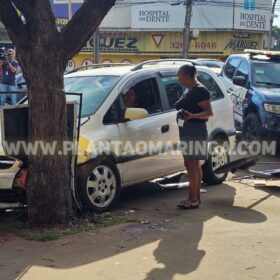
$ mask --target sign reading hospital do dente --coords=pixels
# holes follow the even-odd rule
[[[271,12],[271,1],[267,0],[236,0],[236,4],[234,22],[234,28],[237,29],[255,30],[262,31],[269,31],[270,25],[270,20],[272,15]]]

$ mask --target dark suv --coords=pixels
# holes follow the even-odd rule
[[[221,79],[225,87],[233,102],[234,108],[234,117],[237,128],[241,129],[245,135],[253,139],[266,138],[271,138],[278,141],[280,137],[280,52],[263,51],[253,50],[245,50],[245,54],[235,55],[229,56],[222,70]]]

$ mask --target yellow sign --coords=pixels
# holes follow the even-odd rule
[[[182,32],[102,32],[100,38],[100,51],[101,55],[100,60],[101,63],[131,63],[135,64],[145,60],[172,57],[181,57],[183,46],[183,36]],[[202,57],[223,58],[234,53],[239,53],[246,49],[262,49],[262,44],[265,34],[261,33],[241,33],[210,31],[208,32],[200,32],[198,38],[191,40],[190,51],[191,57],[196,58]],[[84,48],[80,54],[74,58],[76,67],[87,64],[93,63],[93,39],[91,39]]]

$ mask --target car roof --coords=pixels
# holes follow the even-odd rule
[[[194,59],[194,61],[200,61],[205,62],[203,61],[215,62],[219,62],[223,63],[223,61],[217,59],[209,58],[197,58],[199,59]]]
[[[164,64],[150,65],[146,65],[141,69],[133,71],[133,69],[134,65],[123,66],[113,67],[108,67],[91,69],[83,70],[66,74],[63,76],[66,78],[80,77],[101,76],[124,76],[130,73],[136,73],[140,72],[145,73],[153,73],[163,71],[178,71],[178,69],[185,63],[171,64],[166,64],[162,63]],[[201,66],[195,65],[195,66],[198,71],[215,72],[205,66]]]
[[[233,54],[228,57],[229,58],[245,58],[250,59],[250,56],[247,54]]]
[[[88,69],[75,72],[73,72],[64,75],[65,78],[74,77],[80,76],[78,77],[87,76],[103,75],[122,76],[130,72],[133,66],[131,65],[126,66],[125,64],[125,66],[113,67],[96,68],[92,69]]]
[[[253,57],[250,56],[250,54],[232,54],[234,55],[230,55],[229,58],[242,58],[247,60],[251,62],[260,62],[267,63],[271,62],[280,63],[280,59],[278,58],[268,57],[264,55],[256,55]]]

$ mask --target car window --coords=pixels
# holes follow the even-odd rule
[[[104,76],[74,77],[65,77],[64,82],[65,92],[76,93],[82,93],[83,99],[82,110],[81,114],[82,118],[90,116],[94,114],[106,99],[109,95],[111,91],[118,82],[120,78],[119,76],[114,76],[104,75]],[[67,101],[79,101],[79,97],[75,96],[67,96]]]
[[[119,98],[117,98],[113,104],[111,106],[105,115],[103,121],[103,123],[108,125],[109,124],[114,124],[118,123],[121,119],[121,110]]]
[[[157,113],[162,112],[162,107],[160,97],[160,95],[157,83],[156,78],[150,78],[141,81],[135,84],[124,92],[122,94],[124,103],[127,108],[132,107],[138,108],[142,108],[147,110],[149,114],[153,114]]]
[[[175,103],[179,100],[182,95],[184,91],[184,88],[179,84],[178,77],[176,76],[171,76],[169,77],[162,77],[162,82],[165,88],[165,90],[167,97],[170,109],[174,109],[175,107]]]
[[[249,66],[247,62],[248,61],[242,60],[241,64],[240,65],[237,70],[236,75],[237,76],[241,76],[245,78],[246,80],[248,79],[249,71]]]
[[[239,58],[230,58],[225,68],[225,74],[228,78],[232,79],[237,68],[239,64],[241,59]]]
[[[202,72],[198,72],[197,78],[199,82],[203,84],[208,90],[210,93],[211,97],[211,101],[219,99],[224,97],[223,93],[221,89],[217,83],[209,74]]]

